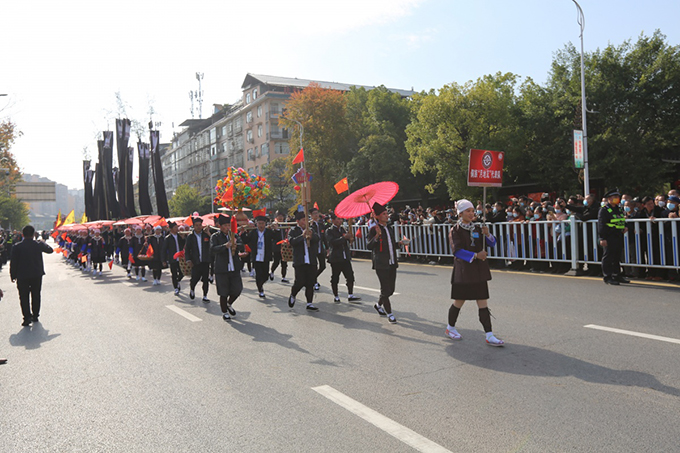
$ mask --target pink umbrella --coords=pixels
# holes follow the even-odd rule
[[[337,205],[334,211],[337,216],[344,218],[354,218],[371,212],[373,203],[377,203],[384,205],[394,198],[398,192],[399,188],[397,183],[389,181],[385,181],[369,185],[350,194]]]

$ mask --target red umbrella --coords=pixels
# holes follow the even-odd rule
[[[387,204],[398,193],[399,187],[397,183],[389,181],[385,181],[369,185],[350,194],[337,205],[334,211],[339,217],[348,218],[358,217],[371,212],[373,203],[377,202],[382,205]]]

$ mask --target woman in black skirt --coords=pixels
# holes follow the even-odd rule
[[[459,220],[450,230],[449,239],[454,256],[454,264],[451,281],[452,286],[451,297],[454,301],[449,310],[449,319],[446,334],[451,339],[458,340],[462,338],[455,327],[460,310],[466,300],[476,300],[479,310],[479,318],[486,333],[486,343],[492,346],[503,346],[504,342],[493,335],[491,324],[490,314],[487,303],[489,295],[487,282],[492,279],[487,260],[486,246],[495,247],[496,239],[489,232],[488,227],[472,224],[476,214],[473,204],[467,200],[461,200],[456,203]]]

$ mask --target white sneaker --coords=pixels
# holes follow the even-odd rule
[[[255,271],[254,269],[250,271],[250,277],[255,277]]]
[[[176,295],[179,295],[180,290],[178,289],[180,288],[176,288],[174,291],[175,296]]]
[[[136,276],[136,281],[139,281],[140,279],[140,277],[138,276]]]
[[[491,346],[499,347],[504,345],[504,341],[499,339],[494,336],[492,332],[488,332],[486,336],[486,343]]]
[[[132,278],[132,275],[129,273],[127,273],[127,277],[128,279]]]
[[[98,273],[99,276],[102,276],[102,272],[101,269]]]
[[[147,279],[144,277],[142,277],[141,280],[143,282],[147,282]]]
[[[456,329],[454,326],[452,329],[446,329],[445,334],[450,338],[454,340],[460,340],[463,338],[462,337]]]

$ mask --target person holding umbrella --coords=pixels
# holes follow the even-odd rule
[[[448,326],[445,332],[448,337],[454,340],[461,340],[462,337],[455,327],[459,312],[466,300],[476,300],[479,311],[479,319],[486,333],[486,343],[492,346],[503,346],[504,342],[493,335],[488,300],[489,296],[488,285],[491,275],[485,249],[487,245],[492,247],[496,245],[496,239],[490,234],[487,225],[481,226],[473,224],[476,213],[473,204],[468,200],[463,199],[457,202],[457,209],[460,220],[450,229],[449,239],[454,256],[454,265],[451,280],[451,297],[454,301],[449,310]]]
[[[398,266],[397,251],[397,247],[403,245],[403,241],[396,241],[394,235],[387,226],[389,216],[386,208],[376,201],[372,206],[374,217],[377,223],[370,229],[368,237],[367,247],[372,253],[372,268],[375,270],[380,282],[380,296],[378,302],[374,307],[380,316],[386,316],[390,323],[398,322],[392,312],[391,303],[389,297],[394,293],[396,284],[396,275]]]

